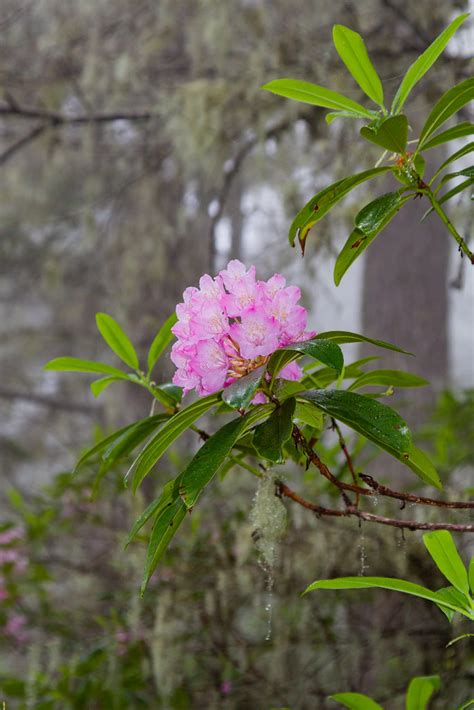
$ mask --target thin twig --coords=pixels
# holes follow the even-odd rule
[[[337,433],[340,446],[343,452],[354,483],[354,485],[358,487],[358,482],[357,475],[355,471],[351,456],[347,448],[347,446],[341,430],[335,419],[331,417],[331,421],[332,427]],[[360,493],[359,491],[356,491],[356,508],[359,505]]]
[[[44,133],[48,126],[43,124],[36,127],[5,150],[0,156],[0,165],[4,165],[9,159],[21,149],[28,144],[32,142],[37,138]]]

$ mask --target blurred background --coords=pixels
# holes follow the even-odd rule
[[[253,542],[255,481],[239,470],[213,487],[175,541],[143,600],[138,595],[145,544],[122,550],[128,528],[164,480],[156,474],[136,499],[122,484],[127,462],[110,472],[96,500],[90,499],[94,468],[70,475],[79,453],[109,431],[148,414],[151,401],[126,382],[93,399],[88,376],[42,372],[43,363],[61,354],[113,362],[95,327],[95,312],[109,312],[124,326],[142,358],[161,323],[203,272],[214,274],[233,258],[256,264],[261,279],[279,271],[301,287],[312,329],[348,329],[391,341],[417,354],[410,360],[384,350],[383,366],[412,370],[429,378],[431,387],[393,398],[432,455],[451,498],[472,494],[474,415],[474,288],[469,266],[433,215],[420,226],[423,204],[405,209],[335,289],[332,268],[356,212],[372,195],[362,187],[310,233],[305,260],[286,241],[289,222],[308,198],[331,181],[375,164],[378,148],[360,144],[355,123],[325,123],[324,111],[284,100],[259,90],[270,79],[288,77],[314,81],[361,100],[360,93],[336,55],[330,36],[334,23],[345,24],[362,33],[388,92],[394,93],[406,69],[455,15],[470,8],[464,0],[195,0],[0,0],[0,364],[0,449],[2,473],[0,531],[0,695],[13,708],[332,708],[327,694],[351,689],[372,694],[390,710],[403,707],[403,693],[412,675],[441,673],[444,690],[432,707],[447,708],[467,700],[474,681],[472,644],[445,648],[453,632],[437,610],[385,594],[368,594],[356,603],[351,595],[319,593],[301,600],[300,593],[314,578],[364,572],[403,576],[433,587],[434,570],[417,534],[359,528],[356,521],[323,521],[288,506],[288,527],[270,569]],[[431,105],[449,86],[469,76],[474,42],[471,17],[412,95],[406,111],[415,131]],[[189,438],[174,449],[159,469],[172,474],[187,461],[199,442]],[[361,452],[369,472],[381,471],[399,486],[408,482],[390,461]],[[450,203],[450,212],[467,241],[473,226],[467,200]],[[311,472],[288,471],[289,479],[315,496],[329,496]],[[331,436],[320,444],[333,466],[344,466]],[[350,346],[348,358],[379,353]],[[167,382],[173,370],[163,365],[156,379]]]

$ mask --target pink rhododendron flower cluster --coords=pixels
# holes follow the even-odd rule
[[[256,270],[253,265],[247,270],[240,261],[234,260],[214,278],[208,275],[201,276],[198,288],[190,287],[185,290],[183,296],[184,302],[177,305],[176,312],[179,320],[171,330],[178,338],[172,349],[171,358],[177,369],[173,379],[174,384],[182,387],[185,393],[195,388],[200,396],[214,393],[267,362],[271,354],[278,348],[313,337],[316,333],[306,332],[307,312],[298,302],[301,295],[300,288],[287,285],[283,276],[276,274],[266,281],[256,280]],[[280,377],[290,380],[298,380],[302,374],[298,363],[292,362],[281,370]]]

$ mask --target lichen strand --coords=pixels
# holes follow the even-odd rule
[[[253,526],[253,536],[256,547],[260,554],[262,566],[267,570],[274,569],[277,553],[277,544],[284,534],[286,529],[287,519],[286,509],[281,500],[275,494],[275,476],[267,471],[260,480],[250,515],[251,522]]]

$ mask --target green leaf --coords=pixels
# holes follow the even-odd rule
[[[139,370],[139,361],[134,347],[128,337],[120,326],[111,316],[104,313],[96,313],[96,320],[97,328],[106,342],[115,354],[133,370]]]
[[[438,474],[435,468],[429,458],[423,451],[412,444],[407,457],[405,456],[400,460],[425,482],[441,490],[443,487]]]
[[[284,463],[284,458],[282,448],[291,436],[293,428],[293,416],[295,409],[296,402],[294,398],[289,398],[283,402],[283,404],[275,408],[269,418],[262,424],[256,427],[253,439],[253,444],[259,455],[268,460],[277,463]]]
[[[452,536],[449,531],[442,530],[426,533],[422,536],[425,545],[434,561],[442,573],[454,587],[464,594],[469,596],[469,586],[468,577],[466,569],[454,543]]]
[[[100,396],[101,393],[113,383],[121,380],[122,382],[123,378],[119,378],[115,376],[107,376],[94,381],[90,385],[91,393],[96,397]]]
[[[429,384],[428,380],[408,372],[397,370],[389,370],[381,369],[371,371],[363,374],[356,379],[349,387],[349,391],[355,390],[365,386],[371,386],[378,385],[383,386],[406,387],[416,387],[425,386]]]
[[[275,94],[301,102],[320,107],[338,110],[346,110],[366,118],[372,119],[375,113],[370,111],[360,104],[338,93],[315,84],[309,82],[284,78],[272,81],[264,85],[262,88]]]
[[[150,347],[147,358],[148,374],[150,375],[156,363],[166,348],[174,337],[171,328],[177,323],[177,317],[176,313],[172,313],[162,326],[156,335]]]
[[[360,131],[361,136],[367,140],[394,153],[405,154],[408,137],[408,121],[405,115],[399,114],[400,115],[390,117],[384,120],[377,126],[363,126]]]
[[[149,427],[151,432],[152,429],[162,423],[163,420],[169,416],[165,414],[159,414],[151,417],[147,417],[115,431],[87,450],[80,458],[75,466],[74,473],[82,466],[93,457],[98,454],[105,451],[110,452],[114,445],[123,439],[130,431],[140,431]],[[107,458],[108,455],[103,454],[102,459]]]
[[[356,577],[346,577],[329,580],[319,580],[309,585],[304,594],[310,591],[321,589],[331,590],[364,589],[374,588],[383,589],[404,593],[430,601],[467,616],[465,611],[449,601],[444,599],[441,595],[420,585],[407,581],[394,578],[376,577],[366,577],[358,576]]]
[[[403,197],[397,192],[384,194],[367,205],[359,212],[355,219],[356,227],[351,233],[337,258],[334,269],[334,281],[337,286],[346,272],[354,262],[367,248],[388,223],[393,219],[400,209],[412,196]]]
[[[474,124],[470,122],[462,122],[437,134],[430,140],[424,143],[423,148],[424,151],[436,147],[452,140],[458,139],[462,137],[474,134]]]
[[[437,190],[441,189],[445,183],[455,178],[464,176],[469,178],[470,180],[474,180],[474,166],[470,166],[466,168],[452,173],[444,175],[437,188]]]
[[[379,77],[370,59],[363,39],[358,33],[342,25],[335,25],[333,28],[333,40],[336,50],[350,73],[367,96],[384,109],[384,99],[383,88]]]
[[[297,400],[294,415],[294,419],[299,421],[316,429],[321,430],[323,427],[324,419],[321,411],[308,402],[298,402]]]
[[[474,76],[456,85],[447,91],[439,100],[435,105],[428,116],[420,135],[418,146],[418,150],[422,150],[426,139],[436,131],[439,127],[468,102],[474,98]]]
[[[342,118],[361,119],[360,114],[349,111],[337,111],[333,112],[330,112],[325,115],[325,121],[329,126],[334,120],[338,118]]]
[[[143,596],[148,583],[159,562],[186,515],[187,509],[184,503],[179,496],[177,490],[177,479],[174,483],[176,484],[168,495],[157,515],[151,534],[146,559],[143,579],[141,587],[141,595]]]
[[[215,394],[199,399],[184,409],[175,414],[147,444],[132,465],[127,475],[127,479],[133,473],[132,485],[134,493],[145,477],[173,442],[197,420],[219,402],[219,395]]]
[[[461,608],[466,608],[466,600],[465,595],[455,588],[450,586],[437,590],[437,594],[444,600]],[[438,608],[444,613],[450,623],[452,622],[456,612],[443,606],[438,603]]]
[[[127,374],[120,370],[112,366],[99,362],[84,360],[72,357],[60,357],[50,361],[42,368],[47,371],[64,371],[73,372],[96,373],[113,375],[118,379],[128,380]]]
[[[316,338],[327,339],[332,340],[340,344],[359,342],[366,342],[382,348],[409,355],[413,355],[413,354],[393,344],[379,339],[375,339],[356,333],[348,331],[328,331],[317,334]]]
[[[373,168],[351,176],[342,179],[330,185],[319,192],[299,211],[291,225],[289,233],[289,241],[293,247],[297,237],[304,253],[305,240],[311,228],[318,222],[341,200],[350,192],[359,185],[365,182],[395,169],[391,166],[384,166],[377,168]]]
[[[340,375],[344,366],[343,354],[341,348],[335,343],[319,337],[289,345],[276,351],[272,355],[268,363],[268,370],[274,378],[285,365],[302,355],[306,355],[315,359],[333,369]]]
[[[391,113],[398,113],[403,106],[409,94],[415,85],[424,75],[436,61],[443,51],[451,38],[455,33],[459,27],[468,17],[470,13],[466,13],[457,17],[434,41],[415,61],[409,68],[404,77],[394,97],[391,109]]]
[[[412,679],[409,685],[406,698],[406,710],[426,710],[428,703],[434,692],[438,691],[440,688],[440,680],[439,676],[420,676]]]
[[[244,416],[233,420],[225,425],[209,438],[199,450],[180,477],[179,493],[187,508],[192,508],[205,487],[215,475],[226,460],[237,441],[256,423],[267,416],[271,410],[271,405],[260,405],[255,407]]]
[[[243,377],[238,379],[229,386],[224,389],[222,393],[222,400],[232,408],[240,410],[244,410],[248,407],[260,384],[263,375],[266,369],[266,365],[263,365]]]
[[[312,402],[325,413],[346,424],[400,460],[407,456],[411,446],[411,434],[406,423],[397,412],[376,400],[351,392],[340,390],[311,390],[299,394],[298,398]]]
[[[148,505],[147,507],[136,520],[128,536],[125,545],[125,549],[134,540],[140,531],[149,520],[156,515],[157,516],[167,507],[173,499],[172,494],[176,484],[174,479],[165,484],[162,494]]]
[[[474,638],[474,633],[465,633],[453,639],[447,644],[446,643],[446,648],[447,648],[453,645],[458,642],[467,638]]]
[[[442,171],[450,164],[460,158],[468,154],[474,150],[474,142],[470,142],[461,148],[453,154],[446,159],[441,165],[435,173],[430,181],[430,186]]]
[[[364,694],[352,692],[347,692],[343,693],[339,693],[328,696],[333,700],[339,703],[350,710],[383,710],[382,706],[380,705],[368,696]]]
[[[451,199],[458,194],[462,192],[470,186],[474,184],[474,175],[466,180],[452,188],[448,191],[438,198],[438,203],[442,204]],[[429,212],[433,212],[433,208],[430,208]]]
[[[469,564],[469,572],[468,572],[470,588],[472,593],[474,593],[474,557],[472,557]]]

